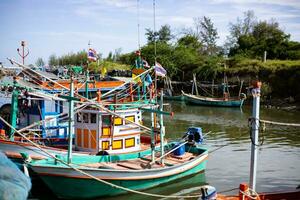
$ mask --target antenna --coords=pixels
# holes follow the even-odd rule
[[[154,19],[156,19],[155,4],[155,0],[153,0],[153,19],[154,33],[154,52],[155,66],[156,64],[156,20]]]
[[[138,33],[138,47],[139,51],[141,51],[140,44],[140,11],[139,4],[139,0],[137,0],[137,27],[138,31],[137,29]]]

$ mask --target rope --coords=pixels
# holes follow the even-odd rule
[[[263,123],[277,125],[283,126],[287,126],[300,127],[300,124],[290,123],[277,122],[273,121],[264,120],[260,120],[258,121]]]
[[[88,173],[83,171],[68,163],[56,157],[48,152],[47,150],[43,149],[37,144],[33,142],[20,132],[13,127],[5,120],[0,116],[0,120],[2,121],[8,126],[23,137],[25,139],[34,146],[36,147],[52,158],[58,161],[72,169],[86,176],[104,184],[111,186],[111,187],[123,190],[129,192],[146,196],[156,197],[163,198],[195,198],[202,197],[202,195],[195,195],[181,196],[169,195],[171,196],[155,194],[144,192],[138,191],[121,186],[111,183],[102,179],[96,177]]]
[[[255,129],[259,129],[259,122],[257,125],[256,121],[258,120],[258,121],[260,120],[252,117],[251,116],[248,120],[248,124],[250,128],[250,131],[249,131],[251,143],[256,146],[262,146],[264,142],[265,138],[262,130],[261,134],[259,134],[259,136],[261,139],[260,138],[260,143],[258,144],[256,144],[252,136],[253,126],[252,128],[253,123],[255,125]]]
[[[259,194],[255,191],[249,188],[245,191],[245,192],[241,190],[239,192],[246,196],[247,197],[254,200],[260,200]],[[254,195],[249,194],[251,193]]]

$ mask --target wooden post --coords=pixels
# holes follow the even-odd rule
[[[213,98],[214,95],[214,78],[212,81],[212,85],[211,92]]]
[[[131,82],[130,85],[130,101],[133,102],[134,101],[133,92],[133,87]]]
[[[101,89],[99,89],[97,93],[97,102],[100,103],[101,101]]]
[[[196,95],[199,95],[197,85],[196,74],[193,74],[193,80],[196,93]]]
[[[267,56],[267,51],[264,51],[263,63],[264,62],[266,62]]]

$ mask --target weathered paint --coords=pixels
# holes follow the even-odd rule
[[[126,170],[103,168],[100,169],[96,168],[81,167],[82,170],[99,178],[118,185],[135,190],[143,190],[187,176],[204,171],[207,160],[207,151],[200,148],[191,148],[191,152],[199,152],[200,155],[193,159],[180,164],[158,168],[138,170]],[[110,196],[125,193],[126,191],[114,188],[106,184],[97,181],[79,173],[61,164],[54,164],[54,161],[50,160],[43,160],[30,164],[30,166],[42,179],[57,196],[65,198],[92,198],[104,196]],[[73,163],[76,164],[98,162],[117,161],[149,155],[149,150],[147,155],[139,153],[110,156],[88,156],[81,159],[74,156]]]

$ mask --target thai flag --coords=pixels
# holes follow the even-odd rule
[[[88,60],[93,61],[97,61],[97,53],[94,49],[90,48],[88,52]]]
[[[160,63],[156,62],[155,67],[155,72],[157,76],[165,77],[167,73],[167,71],[162,67]]]

